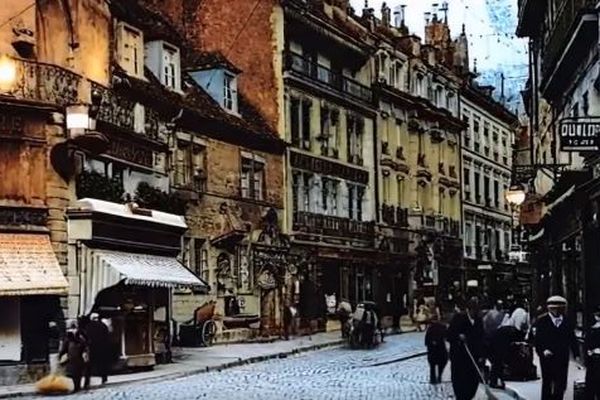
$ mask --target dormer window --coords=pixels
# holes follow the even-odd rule
[[[123,22],[119,22],[117,26],[117,49],[116,53],[119,66],[125,70],[129,75],[140,78],[143,78],[144,62],[144,48],[143,35],[141,31]]]
[[[226,72],[225,71],[223,79],[223,107],[227,110],[234,112],[237,112],[237,88],[236,81],[236,77]]]
[[[154,74],[158,78],[162,84],[171,89],[177,91],[181,91],[180,53],[178,48],[163,41],[158,40],[146,43],[145,47],[146,53],[146,65]]]
[[[210,63],[188,70],[188,73],[195,82],[201,87],[226,111],[236,115],[239,114],[238,103],[237,72],[241,72],[227,62],[221,61]]]

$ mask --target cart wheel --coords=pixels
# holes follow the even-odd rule
[[[212,319],[204,322],[202,326],[201,333],[201,340],[203,345],[207,347],[212,345],[214,338],[216,334],[216,325]]]

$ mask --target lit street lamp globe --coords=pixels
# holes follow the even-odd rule
[[[15,60],[5,55],[0,55],[0,90],[6,91],[11,89],[15,82],[17,78],[17,66]]]
[[[505,196],[508,203],[514,206],[519,206],[525,201],[526,195],[525,191],[521,185],[514,185],[506,192]]]

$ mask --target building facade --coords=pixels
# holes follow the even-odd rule
[[[483,88],[470,84],[463,87],[461,99],[461,116],[468,127],[464,137],[462,149],[463,179],[463,196],[465,264],[471,278],[477,280],[483,292],[494,298],[502,294],[511,283],[513,265],[509,261],[513,223],[513,212],[504,195],[511,185],[512,169],[512,148],[518,122],[517,118],[492,99],[489,88]]]
[[[596,138],[581,136],[583,124],[594,124],[599,114],[598,77],[598,14],[595,1],[547,1],[534,5],[529,1],[523,1],[519,6],[519,18],[517,35],[528,38],[530,45],[530,77],[523,96],[530,121],[532,178],[529,182],[529,191],[543,196],[544,212],[542,220],[531,228],[532,262],[537,269],[537,301],[541,303],[547,294],[561,294],[569,300],[571,316],[575,318],[579,327],[583,328],[592,323],[591,312],[599,300],[593,285],[598,272],[595,235],[597,228],[593,215],[581,210],[594,210],[597,175],[597,158],[593,153],[598,149]]]

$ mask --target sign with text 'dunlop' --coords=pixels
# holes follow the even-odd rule
[[[587,151],[593,151],[600,150],[600,117],[569,117],[561,120],[559,124],[560,146],[562,151],[572,152]]]

